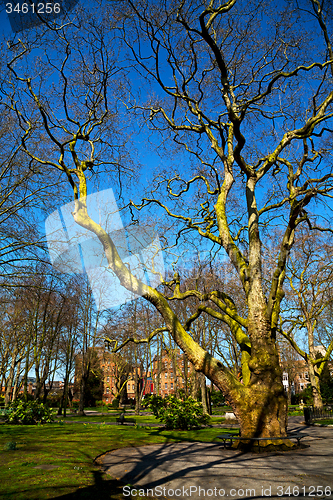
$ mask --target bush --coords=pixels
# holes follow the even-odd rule
[[[119,400],[120,399],[116,398],[112,401],[111,405],[113,409],[118,409],[119,407]]]
[[[190,397],[184,400],[178,400],[175,396],[171,395],[163,399],[161,396],[154,396],[149,399],[149,406],[151,410],[158,419],[165,424],[166,429],[173,430],[175,429],[186,430],[202,425],[206,425],[210,422],[210,417],[203,413],[203,407],[201,403]]]
[[[294,404],[300,404],[302,400],[304,404],[308,404],[309,405],[313,404],[313,400],[311,387],[309,384],[309,386],[302,391],[302,392],[292,395],[291,399],[291,403]]]
[[[34,396],[32,394],[28,393],[25,396],[24,393],[22,393],[17,396],[17,400],[28,401],[34,401]]]
[[[6,443],[5,444],[3,448],[4,451],[10,451],[18,449],[16,448],[17,444],[15,441],[11,441]]]
[[[102,407],[107,405],[105,401],[101,400],[96,400],[95,403],[96,407]]]
[[[48,396],[47,401],[48,406],[51,407],[55,408],[59,406],[61,402],[62,397],[61,395],[58,395],[54,396]]]
[[[6,410],[6,422],[10,424],[16,424],[31,425],[41,423],[48,423],[53,421],[53,417],[50,409],[42,403],[35,401],[26,402],[22,401],[14,401],[7,406]]]
[[[211,400],[213,405],[216,406],[223,406],[225,403],[225,398],[221,391],[216,390],[212,390],[211,395]]]

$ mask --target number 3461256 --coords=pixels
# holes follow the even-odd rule
[[[60,3],[51,3],[38,3],[37,4],[31,3],[16,4],[12,3],[6,3],[6,13],[10,14],[14,12],[16,13],[20,13],[24,14],[28,13],[49,14],[53,13],[57,14],[60,13],[61,9]]]

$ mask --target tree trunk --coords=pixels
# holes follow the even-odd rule
[[[63,416],[66,417],[67,401],[68,384],[69,374],[67,369],[66,368],[66,373],[65,375],[63,392],[62,393],[58,410],[57,415],[60,416],[62,415],[62,409],[63,411]]]
[[[208,415],[210,414],[209,407],[208,399],[207,396],[207,392],[206,379],[204,375],[203,374],[199,374],[200,381],[201,395],[202,402],[203,408],[204,413]]]
[[[171,358],[172,364],[172,369],[173,377],[174,389],[176,398],[179,398],[179,385],[178,381],[177,362],[177,351],[175,351],[172,355],[172,360]]]
[[[21,363],[22,359],[20,359],[17,365],[15,380],[13,390],[12,397],[12,401],[15,401],[17,397],[18,392],[21,384],[20,384],[19,380],[21,372],[20,371]]]
[[[83,373],[80,381],[79,398],[79,403],[78,414],[79,416],[83,416],[85,415],[84,410],[85,397],[86,381],[86,377]]]
[[[252,342],[251,357],[248,365],[251,373],[248,385],[240,387],[235,383],[235,390],[226,391],[222,381],[217,379],[213,381],[222,391],[229,401],[240,425],[240,433],[242,437],[256,437],[275,438],[287,436],[287,420],[288,416],[287,397],[284,390],[282,380],[282,372],[279,363],[278,354],[274,340],[270,340],[266,338],[264,342],[259,340]],[[278,447],[283,446],[292,447],[293,445],[290,441],[284,440],[279,441],[274,439],[274,441],[265,441],[259,447],[273,446]],[[244,447],[240,441],[239,446]]]
[[[23,398],[26,403],[28,400],[28,380],[29,366],[30,346],[30,340],[29,342],[26,357],[24,373],[23,382]]]
[[[192,384],[191,389],[191,397],[196,400],[198,400],[198,395],[200,383],[199,385],[199,374],[195,371],[191,373]]]
[[[309,360],[308,365],[308,370],[312,393],[313,399],[313,407],[322,409],[324,407],[322,398],[321,394],[320,383],[320,379],[318,375],[316,374],[316,370],[313,364]]]
[[[5,395],[5,405],[8,405],[11,399],[12,393],[12,388],[14,377],[15,367],[17,355],[17,349],[15,349],[12,355],[12,360],[8,378],[7,383],[7,385]]]
[[[139,383],[138,370],[137,366],[135,366],[134,372],[134,376],[135,396],[135,415],[139,415],[140,413],[140,392]]]

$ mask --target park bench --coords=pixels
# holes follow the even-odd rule
[[[118,417],[116,418],[116,422],[121,424],[122,425],[126,424],[124,423],[129,423],[136,424],[136,420],[135,419],[127,418],[125,420],[125,414],[123,413]]]
[[[226,434],[228,433],[217,436],[217,438],[223,440],[224,448],[226,448],[226,445],[227,441],[230,441],[230,445],[231,447],[233,441],[239,440],[240,441],[244,441],[257,442],[259,451],[260,451],[260,442],[262,441],[275,440],[289,440],[296,439],[297,441],[297,445],[299,446],[301,439],[309,435],[305,434],[297,433],[292,433],[288,435],[285,437],[274,438],[258,437],[251,437],[253,438],[245,437],[240,437],[239,435],[231,434]]]

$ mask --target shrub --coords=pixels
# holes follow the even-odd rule
[[[32,401],[34,400],[34,396],[32,394],[28,393],[24,394],[25,393],[22,393],[17,396],[17,400],[28,401]]]
[[[156,395],[152,395],[149,397],[147,397],[143,400],[142,405],[147,408],[148,407],[153,413],[158,419],[160,415],[160,409],[164,407],[165,405],[164,399],[160,396]]]
[[[313,404],[313,400],[311,387],[310,385],[301,392],[294,395],[292,395],[291,402],[294,404],[300,404],[302,400],[304,404],[308,404],[309,405]]]
[[[59,406],[61,402],[62,396],[60,395],[55,395],[57,396],[51,395],[53,396],[48,396],[47,401],[47,403],[49,407],[53,407],[55,408]]]
[[[225,398],[221,391],[216,390],[212,390],[211,395],[211,400],[213,405],[216,406],[221,406],[225,404]]]
[[[105,401],[101,400],[96,400],[95,403],[96,407],[102,407],[107,405]]]
[[[201,403],[190,397],[184,400],[178,400],[175,396],[171,395],[163,399],[161,396],[155,396],[155,395],[150,398],[149,403],[150,408],[158,419],[165,424],[166,429],[173,430],[175,429],[186,430],[202,425],[206,425],[210,422],[210,417],[203,413],[203,407]]]
[[[16,450],[16,445],[18,444],[14,441],[12,441],[5,443],[5,444],[3,448],[4,451]]]
[[[112,401],[111,405],[113,409],[118,409],[119,407],[119,400],[120,399],[116,398]]]
[[[14,401],[9,404],[6,409],[6,422],[10,424],[16,424],[31,425],[41,423],[48,423],[53,421],[53,417],[50,409],[42,403],[35,401],[23,402],[25,401]]]

